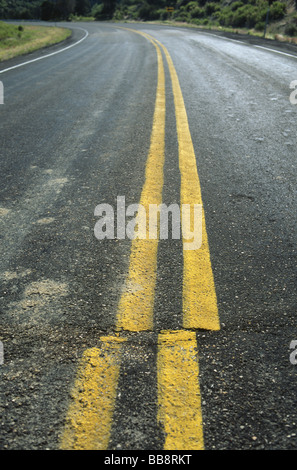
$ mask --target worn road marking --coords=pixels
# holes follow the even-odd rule
[[[124,288],[118,307],[118,315],[117,324],[118,328],[130,331],[141,331],[153,329],[153,318],[154,300],[156,279],[158,239],[149,239],[149,219],[147,215],[146,220],[146,234],[145,239],[133,239],[132,243],[128,277],[126,283],[130,288]],[[145,209],[145,213],[149,215],[149,204],[162,204],[163,172],[165,153],[165,76],[162,55],[158,46],[154,44],[157,50],[158,64],[158,78],[153,125],[150,148],[146,165],[145,182],[141,194],[140,203]],[[131,286],[136,286],[136,291],[132,287]]]
[[[202,205],[202,245],[197,250],[187,250],[187,240],[183,240],[184,244],[183,257],[184,261],[183,282],[183,328],[198,329],[219,330],[220,328],[215,287],[210,257],[208,240],[199,178],[197,168],[196,159],[183,98],[177,74],[170,55],[165,47],[158,41],[146,33],[140,34],[159,45],[163,50],[167,61],[171,79],[174,99],[179,152],[179,165],[181,177],[181,189],[180,200],[181,204],[189,205],[194,215],[194,204]],[[158,418],[164,427],[165,439],[164,450],[204,450],[202,415],[196,338],[195,333],[187,331],[176,331],[174,332],[165,332],[159,335],[158,346],[158,391],[159,409]],[[193,217],[190,229],[193,233]]]
[[[165,429],[165,450],[191,450],[204,448],[196,337],[194,331],[163,331],[158,337],[158,393],[159,409],[158,418]],[[66,449],[104,449],[108,447],[121,361],[121,340],[117,337],[101,338],[102,345],[99,349],[95,348],[86,351],[79,369],[73,393],[73,402],[70,406],[61,448]],[[165,77],[163,60],[160,45],[166,57],[170,73],[174,98],[179,149],[179,159],[181,178],[181,204],[203,205],[195,155],[182,94],[176,72],[171,58],[166,48],[150,35],[132,30],[150,40],[156,48],[158,61],[158,78],[153,125],[150,148],[146,166],[145,182],[141,193],[140,204],[147,210],[149,204],[162,204],[163,172],[165,153]],[[146,219],[146,239],[134,239],[132,243],[128,276],[119,302],[116,329],[139,332],[153,329],[153,315],[156,280],[158,239],[149,239],[149,225]],[[201,328],[215,330],[219,329],[219,322],[215,290],[205,223],[205,217],[203,212],[202,246],[197,250],[186,250],[187,239],[184,240],[183,305],[183,327],[191,329]]]
[[[73,401],[69,408],[64,432],[61,444],[61,449],[98,450],[105,450],[108,446],[115,403],[116,391],[120,367],[121,343],[118,337],[101,338],[102,344],[100,349],[95,348],[85,351],[79,368],[75,385],[72,393]],[[133,239],[132,244],[128,277],[119,303],[116,328],[131,331],[153,330],[153,313],[157,263],[157,256],[158,238],[149,240],[148,235],[149,225],[146,223],[147,239]],[[160,204],[162,200],[163,178],[163,170],[165,154],[165,78],[162,55],[159,47],[155,45],[158,59],[158,78],[154,116],[150,148],[146,166],[145,182],[139,203],[147,209],[149,204]]]
[[[117,337],[106,337],[101,339],[102,344],[100,348],[94,348],[86,350],[81,360],[72,394],[72,400],[67,415],[65,429],[62,438],[61,445],[61,449],[66,450],[105,450],[108,445],[116,396],[116,390],[120,368],[122,343],[124,340]]]
[[[194,205],[202,205],[202,245],[197,249],[187,249],[188,240],[184,237],[183,244],[184,249],[183,252],[184,266],[183,273],[183,328],[196,329],[219,330],[220,326],[218,311],[216,294],[210,255],[203,204],[194,148],[189,127],[186,109],[178,77],[171,57],[168,51],[164,45],[152,36],[146,33],[133,30],[162,48],[167,61],[171,79],[174,98],[177,131],[179,151],[179,165],[181,177],[181,188],[180,201],[181,205],[189,205],[191,213],[191,225],[190,229],[193,233],[194,225]]]
[[[180,200],[181,204],[190,204],[192,215],[194,212],[194,205],[198,204],[202,205],[202,245],[199,249],[191,250],[187,250],[187,241],[184,239],[184,245],[183,256],[184,260],[183,283],[183,328],[196,329],[219,330],[220,327],[215,287],[210,257],[209,247],[199,178],[198,174],[195,154],[188,122],[186,110],[177,74],[170,55],[165,47],[156,40],[156,41],[162,48],[165,54],[169,69],[171,78],[175,105],[176,121],[179,150],[179,164],[181,176],[181,191]],[[190,229],[193,231],[193,224]]]
[[[158,401],[159,406],[158,419],[164,428],[165,438],[164,450],[204,450],[200,389],[198,379],[199,371],[198,366],[196,336],[194,332],[181,330],[183,331],[167,331],[159,334],[158,341]]]

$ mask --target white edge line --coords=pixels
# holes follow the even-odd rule
[[[212,37],[214,37],[225,40],[229,42],[233,42],[239,44],[237,43],[245,45],[248,44],[244,42],[236,39],[229,38],[222,36],[217,35],[213,33],[203,32],[203,34],[208,35]]]
[[[253,46],[264,50],[267,51],[273,52],[279,54],[290,57],[296,59],[297,59],[297,56],[289,53],[287,53],[273,49],[266,47],[257,45]]]
[[[206,32],[202,32],[202,34],[211,36],[212,37],[217,37],[217,38],[232,42],[236,44],[242,44],[247,46],[252,47],[258,48],[263,50],[273,52],[282,55],[287,56],[292,58],[297,59],[297,56],[289,53],[287,53],[263,46],[252,44],[239,40],[225,37],[210,33]]]
[[[75,29],[79,29],[85,32],[85,36],[75,43],[68,46],[64,48],[49,54],[18,64],[0,71],[0,74],[4,73],[11,70],[15,69],[28,64],[44,59],[60,53],[65,51],[77,45],[87,38],[89,34],[88,31],[82,28],[72,28]]]

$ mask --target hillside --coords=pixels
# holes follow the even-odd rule
[[[74,19],[80,17],[92,17],[97,20],[138,21],[170,21],[186,23],[203,27],[228,28],[239,29],[243,28],[260,32],[264,31],[268,5],[268,0],[200,0],[193,1],[181,0],[108,0],[62,0],[0,0],[0,19],[30,19],[57,20]],[[268,31],[272,34],[282,34],[293,37],[297,37],[297,0],[270,0],[269,25]],[[174,7],[173,13],[168,11],[167,7]]]

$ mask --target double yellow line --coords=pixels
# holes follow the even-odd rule
[[[158,419],[164,429],[165,440],[164,449],[171,450],[185,450],[204,449],[196,335],[194,329],[216,330],[220,329],[216,296],[198,174],[195,155],[183,98],[177,74],[170,55],[164,45],[148,34],[133,30],[150,41],[156,49],[158,64],[158,79],[151,142],[146,167],[145,181],[141,195],[140,203],[146,210],[149,204],[161,204],[164,179],[163,171],[165,158],[165,121],[166,111],[165,74],[162,50],[166,59],[171,79],[175,108],[181,182],[180,202],[193,208],[195,204],[202,205],[202,246],[196,250],[186,250],[187,239],[183,239],[183,326],[184,330],[160,332],[158,336]],[[108,449],[113,414],[116,400],[116,392],[123,348],[127,346],[127,341],[118,335],[111,337],[100,338],[100,347],[87,350],[82,359],[72,393],[72,401],[69,408],[61,444],[61,449]],[[118,308],[116,326],[118,331],[153,331],[154,325],[153,317],[157,267],[158,238],[150,239],[148,235],[149,228],[146,224],[147,237],[132,240],[129,270]]]

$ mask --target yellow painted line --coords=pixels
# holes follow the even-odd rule
[[[189,249],[188,245],[189,241],[184,238],[184,245],[183,255],[184,259],[183,282],[183,328],[197,329],[220,330],[220,325],[218,311],[216,294],[210,255],[200,183],[197,168],[196,159],[183,97],[177,74],[170,55],[165,47],[159,41],[155,40],[162,48],[165,54],[168,65],[172,83],[175,107],[177,132],[179,149],[179,165],[181,176],[181,194],[180,199],[181,205],[190,205],[192,216],[194,212],[194,205],[202,205],[202,245],[196,249]],[[193,233],[193,217],[191,217],[191,230]]]
[[[184,237],[183,308],[183,328],[216,330],[220,329],[216,295],[210,256],[201,191],[194,149],[190,132],[186,110],[178,78],[171,58],[166,48],[158,41],[146,34],[142,34],[149,39],[154,41],[161,46],[165,54],[170,73],[174,98],[179,151],[179,162],[181,177],[181,204],[189,205],[193,216],[194,212],[194,205],[202,206],[202,241],[197,249],[188,249],[188,238]],[[158,420],[163,426],[165,437],[164,450],[204,450],[203,429],[196,336],[194,332],[188,331],[171,331],[161,333],[158,338],[158,358],[157,362],[158,382]],[[190,229],[193,233],[194,226],[192,217]]]
[[[197,356],[197,346],[195,333],[191,331],[168,331],[159,334],[158,339],[158,357],[157,361],[158,371],[158,403],[159,407],[158,416],[158,420],[161,424],[164,430],[165,438],[164,450],[204,450],[201,402],[199,380],[199,370]]]
[[[61,449],[82,450],[102,450],[107,449],[109,441],[116,397],[116,391],[120,369],[122,340],[118,337],[101,338],[101,347],[86,350],[81,360],[72,394],[72,400],[67,415],[65,428],[61,441]],[[131,331],[153,330],[153,314],[157,261],[158,236],[153,239],[149,239],[149,220],[145,220],[144,239],[134,238],[132,242],[128,277],[119,303],[116,328]],[[148,214],[148,204],[158,204],[162,203],[163,175],[163,170],[165,155],[165,76],[162,55],[159,47],[154,44],[157,51],[158,65],[158,77],[153,124],[149,154],[146,165],[145,180],[140,199],[140,203]],[[144,224],[139,213],[139,225]]]
[[[166,439],[164,448],[174,450],[203,449],[203,433],[196,337],[194,332],[188,331],[162,332],[158,338],[158,393],[159,409],[158,418],[164,427]],[[120,369],[122,344],[123,340],[118,337],[101,338],[102,346],[85,351],[78,371],[61,443],[61,449],[100,450],[107,449],[109,441],[116,397],[116,392]],[[154,117],[150,148],[146,166],[145,181],[141,194],[140,203],[148,214],[148,204],[159,205],[162,201],[164,159],[165,155],[165,78],[162,54],[158,44],[163,48],[170,72],[175,103],[181,177],[181,204],[202,204],[201,192],[193,146],[183,99],[177,75],[169,53],[163,45],[147,34],[138,32],[149,39],[156,48],[158,60],[158,78]],[[153,311],[156,280],[158,238],[149,240],[149,229],[148,220],[144,221],[140,212],[138,221],[140,226],[144,225],[144,239],[135,238],[132,242],[128,277],[118,307],[117,328],[132,331],[153,330]],[[202,247],[197,250],[186,250],[187,240],[184,239],[184,254],[183,327],[191,329],[198,328],[219,329],[217,306],[204,217],[203,212],[203,234]]]
[[[158,77],[156,98],[152,132],[149,152],[146,165],[145,180],[139,203],[143,206],[145,214],[138,213],[139,226],[144,226],[143,238],[133,238],[132,243],[128,276],[120,299],[118,308],[117,325],[118,329],[122,329],[130,331],[141,331],[153,329],[153,315],[157,265],[158,236],[154,239],[149,239],[149,204],[162,204],[163,172],[165,153],[165,76],[162,55],[158,46],[154,44],[157,50],[158,66]]]
[[[219,330],[220,326],[215,286],[211,262],[204,210],[194,148],[189,127],[186,109],[178,77],[171,57],[165,46],[149,34],[133,30],[135,32],[145,37],[153,43],[156,48],[160,46],[163,50],[168,64],[172,85],[175,106],[176,122],[179,150],[179,165],[181,176],[181,189],[180,200],[181,206],[188,205],[190,209],[191,220],[190,232],[194,233],[195,226],[194,219],[195,206],[202,206],[201,222],[202,226],[202,241],[196,249],[192,249],[194,242],[188,239],[188,234],[183,233],[183,257],[184,261],[183,276],[183,328],[196,329]],[[155,279],[155,272],[151,277],[150,274],[156,269],[156,264],[152,267],[155,257],[149,258],[146,256],[138,258],[138,263],[143,267],[141,274],[139,269],[132,269],[129,281],[127,285],[128,292],[125,296],[124,309],[124,317],[130,316],[131,321],[125,321],[127,329],[133,327],[133,331],[138,331],[142,329],[150,329],[152,324],[140,322],[136,317],[152,318],[153,298],[154,285],[150,282],[142,289],[142,283],[138,273],[143,280]],[[143,260],[150,263],[146,272]],[[162,61],[160,50],[157,57]],[[142,241],[144,252],[146,242]],[[157,248],[157,243],[155,243],[155,256]],[[137,313],[138,305],[141,309]],[[130,312],[134,312],[133,319]],[[132,264],[137,262],[131,259]],[[147,251],[150,247],[146,246]]]
[[[188,118],[178,77],[171,57],[165,46],[151,35],[134,30],[132,31],[140,34],[163,49],[167,61],[171,79],[174,98],[179,152],[179,165],[181,177],[181,189],[180,200],[181,206],[188,205],[190,209],[191,220],[190,232],[194,234],[194,206],[202,206],[201,222],[202,226],[202,241],[196,249],[192,249],[194,239],[189,241],[188,234],[183,233],[183,257],[184,261],[183,276],[183,327],[189,329],[196,329],[219,330],[220,326],[215,286],[211,262],[204,210],[194,148],[188,122]],[[131,32],[132,29],[124,28]]]
[[[117,386],[121,359],[121,350],[123,339],[116,337],[101,337],[102,344],[100,348],[87,349],[84,353],[79,366],[75,383],[71,396],[72,401],[68,410],[65,427],[61,442],[61,450],[103,450],[107,449],[109,440],[115,403]]]

